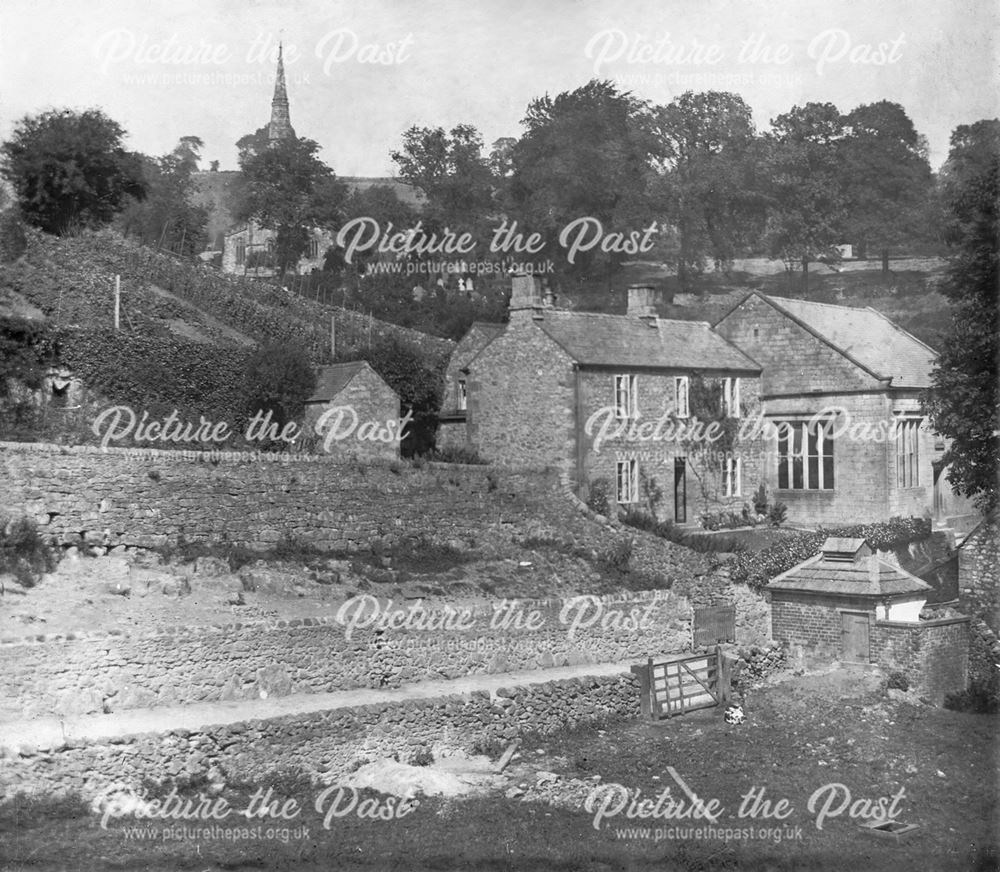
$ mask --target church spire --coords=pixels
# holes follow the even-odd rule
[[[268,135],[269,143],[273,144],[283,139],[294,138],[295,134],[290,122],[289,103],[287,94],[283,62],[283,48],[280,42],[277,64],[275,87],[272,102],[271,117],[268,127]]]

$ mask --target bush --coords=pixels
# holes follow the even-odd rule
[[[600,561],[613,569],[623,572],[627,571],[632,556],[633,544],[631,538],[620,538],[600,555]]]
[[[647,513],[631,507],[625,514],[619,516],[619,520],[623,523],[701,553],[731,553],[744,551],[747,545],[741,540],[732,536],[706,536],[684,530],[668,520],[660,521]]]
[[[600,515],[607,517],[610,511],[609,493],[610,487],[609,482],[605,479],[597,479],[590,484],[587,502],[588,508]]]
[[[752,590],[760,590],[775,576],[790,569],[818,553],[824,541],[829,537],[864,538],[872,551],[885,551],[927,538],[931,532],[931,522],[927,519],[895,517],[887,521],[855,525],[788,536],[768,547],[756,552],[747,551],[737,556],[731,564],[731,579],[738,583],[746,583]]]
[[[889,676],[887,684],[887,689],[896,689],[906,692],[909,688],[909,679],[904,673],[898,672],[894,672]]]
[[[51,547],[42,538],[34,521],[27,517],[15,518],[6,518],[0,515],[0,573],[11,573],[22,587],[32,587],[40,580],[42,573],[53,571],[58,561]]]
[[[785,521],[787,513],[787,507],[783,502],[777,501],[771,507],[768,513],[768,518],[772,526],[778,527]]]
[[[476,465],[485,465],[489,462],[480,457],[476,450],[463,446],[450,446],[439,449],[435,449],[431,455],[430,459],[437,462]]]
[[[758,515],[768,515],[768,505],[765,485],[761,481],[754,496],[754,512]]]

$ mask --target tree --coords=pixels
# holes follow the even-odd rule
[[[432,231],[447,228],[457,232],[481,233],[485,222],[493,213],[493,176],[488,161],[483,155],[483,140],[477,129],[471,125],[459,124],[448,133],[442,128],[411,127],[403,135],[403,145],[401,150],[391,152],[391,157],[399,168],[400,178],[423,191],[428,201],[424,213],[424,222]]]
[[[883,248],[883,261],[887,270],[887,249],[893,245],[927,239],[932,233],[929,207],[932,202],[933,178],[927,156],[926,144],[901,105],[887,101],[881,102],[859,106],[844,118],[846,134],[840,146],[840,168],[844,177],[847,205],[844,239],[855,242],[860,256],[864,256],[868,242]]]
[[[261,227],[276,231],[275,262],[281,274],[293,266],[307,249],[311,229],[332,227],[340,219],[342,206],[347,194],[346,185],[337,179],[332,169],[316,157],[320,146],[312,140],[289,137],[261,150],[245,149],[240,156],[241,173],[233,198],[233,216],[236,221],[253,221]]]
[[[197,166],[197,156],[191,149],[191,141],[201,142],[194,137],[184,137],[171,153],[159,158],[143,157],[143,175],[147,194],[141,201],[131,197],[115,221],[123,234],[137,237],[146,245],[161,247],[179,254],[192,255],[203,250],[207,239],[206,229],[208,218],[208,211],[192,202],[193,184],[192,174]]]
[[[997,474],[1000,464],[1000,404],[998,398],[996,339],[999,329],[997,289],[1000,285],[1000,216],[1000,120],[995,119],[958,127],[952,134],[950,155],[942,171],[945,203],[950,211],[944,217],[946,238],[955,250],[942,291],[952,300],[952,319],[947,337],[932,375],[932,386],[923,399],[934,429],[951,441],[943,461],[950,465],[948,480],[958,492],[975,498],[985,512],[998,505]]]
[[[731,261],[738,251],[746,248],[759,231],[763,221],[763,205],[754,177],[753,147],[755,134],[750,107],[737,95],[724,92],[686,93],[654,111],[656,133],[660,144],[658,156],[662,172],[654,188],[657,205],[677,229],[679,239],[678,272],[681,284],[685,286],[688,269],[700,271],[705,257],[712,257],[717,264]]]
[[[270,344],[259,348],[248,360],[245,378],[246,413],[250,418],[259,412],[271,414],[270,422],[276,424],[279,430],[302,415],[306,399],[312,394],[316,386],[316,373],[306,353],[300,348],[283,344]]]
[[[527,129],[512,150],[513,173],[510,177],[505,211],[519,223],[519,231],[539,232],[546,241],[546,251],[557,250],[559,234],[569,222],[585,217],[597,218],[606,232],[643,230],[651,215],[646,186],[652,174],[651,157],[657,146],[648,106],[606,81],[593,80],[580,88],[551,97],[547,95],[531,102],[522,123]],[[624,258],[620,253],[604,253],[595,248],[579,256],[573,266],[560,259],[556,266],[563,272],[586,272],[598,264],[613,272]]]
[[[125,150],[122,144],[126,131],[97,109],[79,113],[65,108],[25,117],[17,125],[11,138],[2,145],[2,175],[13,185],[22,214],[27,221],[50,233],[63,234],[81,228],[108,224],[129,195],[140,200],[145,194],[141,156]]]
[[[809,103],[801,107],[796,107],[772,121],[772,131],[764,137],[760,147],[761,177],[767,179],[768,216],[764,238],[772,256],[782,258],[790,266],[801,261],[805,278],[810,260],[830,254],[835,246],[842,241],[847,218],[847,194],[842,170],[840,146],[846,134],[845,120],[834,104]]]

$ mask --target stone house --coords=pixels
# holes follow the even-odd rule
[[[583,500],[599,488],[607,493],[610,510],[635,508],[682,523],[694,522],[698,514],[725,509],[738,511],[751,500],[761,476],[760,441],[738,438],[739,425],[759,411],[760,366],[705,323],[657,318],[652,287],[630,287],[628,311],[624,316],[557,310],[536,276],[514,276],[507,326],[477,325],[460,344],[448,372],[444,415],[446,444],[463,446],[490,462],[519,468],[558,468],[565,471]],[[713,441],[704,437],[710,419],[721,436]]]
[[[491,342],[503,333],[506,325],[486,322],[474,322],[452,352],[445,375],[444,390],[436,443],[439,448],[467,448],[466,430],[468,407],[468,385],[467,368],[470,362]]]
[[[389,459],[399,458],[400,448],[399,434],[400,420],[400,398],[366,361],[354,361],[323,366],[318,369],[316,388],[306,402],[304,416],[305,430],[320,442],[319,450]]]
[[[919,400],[920,391],[928,387],[936,352],[877,311],[767,296],[755,292],[748,295],[715,325],[716,330],[762,366],[761,393],[767,450],[764,475],[769,491],[788,506],[789,521],[828,524],[884,519],[893,516],[932,516],[938,462],[946,445],[929,428]]]

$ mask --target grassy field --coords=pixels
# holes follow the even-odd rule
[[[259,785],[227,786],[222,794],[234,809],[245,809],[255,789],[272,786],[275,797],[294,798],[304,808],[288,821],[271,817],[226,826],[263,826],[261,838],[164,838],[164,823],[111,818],[106,826],[79,801],[23,800],[0,805],[0,868],[7,872],[59,869],[232,870],[687,870],[758,872],[861,869],[894,872],[996,869],[996,719],[891,701],[868,679],[836,671],[825,676],[797,678],[746,694],[744,725],[728,726],[715,708],[657,724],[629,723],[602,731],[586,729],[541,740],[528,739],[508,773],[510,784],[529,788],[523,797],[507,798],[504,791],[465,799],[424,798],[407,815],[390,820],[362,820],[356,809],[328,821],[312,807],[318,791],[285,772]],[[656,799],[669,786],[674,799],[686,799],[671,770],[707,805],[713,798],[721,808],[714,833],[692,831],[709,823],[661,816],[645,820],[608,813],[595,829],[594,806],[588,812],[579,784],[618,784]],[[876,809],[878,798],[895,798],[898,819],[918,827],[897,841],[863,832],[858,825]],[[533,790],[541,771],[558,776],[553,786]],[[750,790],[772,806],[751,810]],[[372,792],[368,810],[387,800]],[[725,830],[742,830],[741,838],[725,838]]]

